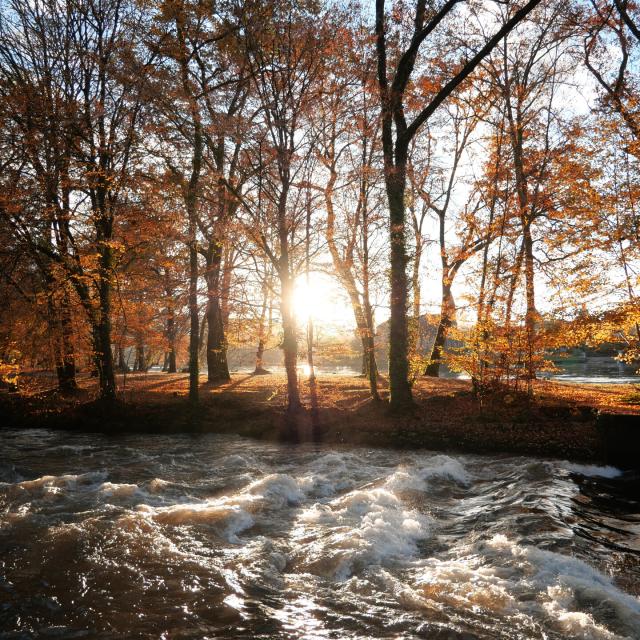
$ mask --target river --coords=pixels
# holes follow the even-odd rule
[[[0,638],[319,638],[416,638],[470,640],[476,638],[604,639],[640,637],[640,479],[633,472],[524,457],[467,455],[357,448],[339,449],[314,445],[288,446],[213,435],[131,436],[113,437],[59,432],[3,430],[0,435]]]
[[[563,382],[582,384],[639,384],[638,364],[630,365],[618,361],[610,357],[592,357],[579,361],[556,361],[557,370],[553,372],[539,372],[538,377]],[[320,376],[330,376],[334,375],[349,376],[359,376],[360,372],[356,363],[352,366],[315,367],[315,373]],[[444,365],[441,370],[440,377],[450,378],[471,379],[467,373],[453,373]],[[308,377],[309,373],[309,366],[302,362],[298,367],[299,376]],[[268,367],[270,371],[274,373],[285,374],[284,367],[277,365]],[[236,373],[249,374],[254,370],[249,367],[239,367],[232,372]],[[160,371],[159,367],[155,370]]]

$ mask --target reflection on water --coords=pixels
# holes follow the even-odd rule
[[[103,437],[38,431],[7,431],[0,433],[0,637],[127,638],[640,638],[640,483],[638,476],[615,469],[515,457],[458,455],[366,449],[333,450],[319,446],[282,446],[213,435]]]
[[[564,361],[556,363],[561,370],[560,372],[544,376],[552,379],[578,383],[613,384],[640,383],[640,377],[636,373],[638,366],[633,366],[617,361],[612,358],[594,357],[579,361]]]
[[[361,371],[356,366],[315,366],[314,369],[315,374],[321,376],[333,375],[344,376],[357,376],[361,375]],[[310,374],[310,366],[303,361],[298,361],[297,372],[300,377],[308,377]],[[269,372],[275,374],[286,374],[284,366],[280,365],[274,365],[272,366],[266,366]],[[248,374],[253,372],[253,367],[236,367],[231,371],[234,373]]]
[[[619,362],[612,358],[595,357],[580,361],[560,361],[555,364],[560,371],[553,373],[540,373],[540,377],[554,380],[584,384],[619,384],[640,383],[640,375],[636,374],[638,367]],[[360,371],[355,366],[315,367],[316,375],[325,376],[329,375],[356,376],[360,375]],[[469,379],[470,375],[451,372],[447,367],[443,365],[440,376],[444,378],[454,378]],[[309,367],[304,362],[299,362],[298,373],[301,377],[306,377],[310,374]],[[272,373],[285,374],[284,367],[280,366],[268,367]],[[251,373],[252,369],[246,367],[236,369],[235,372],[242,373]]]

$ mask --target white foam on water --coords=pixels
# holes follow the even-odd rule
[[[564,637],[585,640],[617,640],[636,637],[635,630],[640,629],[640,600],[619,590],[610,578],[580,559],[515,543],[503,535],[497,535],[486,542],[450,550],[451,558],[428,558],[414,563],[415,571],[413,581],[409,585],[390,577],[392,590],[400,602],[410,608],[424,608],[437,611],[443,607],[452,607],[456,611],[485,612],[489,615],[511,620],[520,629],[534,629],[540,620],[547,620],[545,624]]]
[[[583,638],[587,640],[612,640],[619,637],[605,627],[596,623],[592,615],[588,613],[568,610],[572,607],[573,599],[573,593],[570,589],[558,585],[547,588],[547,594],[551,600],[542,604],[549,616],[555,620],[560,630],[574,638]]]
[[[488,548],[506,556],[506,561],[515,560],[522,573],[519,580],[524,580],[538,591],[544,609],[556,622],[561,629],[581,638],[608,638],[619,637],[609,630],[599,618],[609,619],[613,615],[626,635],[632,629],[640,629],[640,599],[625,593],[615,586],[613,580],[579,558],[515,543],[502,535],[497,535],[487,543]],[[589,613],[581,610],[588,607]]]
[[[418,553],[418,542],[430,537],[434,521],[430,517],[415,510],[407,508],[393,492],[381,487],[353,491],[326,504],[316,504],[301,513],[292,539],[298,542],[297,555],[301,563],[312,572],[332,576],[340,580],[346,579],[355,571],[367,566],[407,561]]]
[[[148,513],[143,507],[136,511],[130,511],[118,518],[114,532],[118,539],[122,539],[122,548],[142,549],[145,554],[151,554],[162,557],[166,563],[167,556],[185,559],[192,559],[193,553],[182,550],[163,530],[162,526],[151,517],[151,508]],[[104,558],[97,547],[94,552],[96,564],[104,564]]]
[[[510,582],[494,567],[484,565],[480,557],[473,557],[439,560],[434,558],[427,561],[428,570],[423,572],[416,582],[419,595],[426,600],[465,609],[472,609],[476,607],[496,612],[513,611],[515,606],[515,600],[510,591]]]
[[[234,561],[232,568],[234,573],[240,572],[246,577],[252,576],[252,580],[266,580],[273,583],[279,581],[279,587],[283,588],[281,581],[283,572],[287,566],[288,560],[286,552],[269,537],[259,535],[250,540],[244,545],[234,550]],[[236,581],[232,580],[230,585],[234,586]]]
[[[339,453],[330,453],[319,457],[310,464],[310,470],[298,478],[300,488],[307,494],[316,497],[329,497],[339,492],[353,488],[357,481],[357,477],[363,470],[362,461],[349,454]]]
[[[609,478],[615,478],[622,475],[623,471],[615,467],[611,466],[587,465],[566,462],[562,464],[563,468],[572,473],[576,473],[585,476]]]
[[[153,480],[149,481],[147,486],[149,491],[154,492],[154,493],[163,491],[166,487],[172,484],[172,483],[163,479],[159,478],[154,478]]]
[[[425,491],[434,479],[445,479],[466,487],[471,481],[471,476],[459,461],[446,455],[437,455],[425,460],[421,460],[413,467],[400,467],[387,476],[382,485],[352,490],[342,496],[327,502],[317,503],[303,511],[298,518],[294,538],[303,541],[296,554],[299,562],[313,572],[342,580],[368,566],[404,563],[418,554],[418,542],[431,537],[434,521],[427,515],[406,506],[396,492],[411,490]],[[312,464],[313,473],[301,479],[300,486],[306,493],[318,496],[330,496],[353,485],[349,455],[333,453],[321,457]]]
[[[147,505],[138,506],[138,512],[151,518],[156,522],[176,526],[185,525],[206,524],[215,527],[220,535],[232,543],[238,544],[240,541],[238,537],[239,533],[253,526],[254,520],[252,516],[238,504],[229,503],[224,500],[190,504],[181,504],[165,507],[154,508]]]
[[[94,489],[96,484],[100,483],[106,480],[108,474],[103,471],[97,471],[81,474],[68,474],[57,476],[51,475],[47,475],[31,480],[25,480],[15,483],[2,483],[11,497],[17,497],[24,494],[28,494],[35,495],[47,493],[58,493],[61,489],[72,490],[77,490],[81,491]]]
[[[424,608],[437,611],[443,607],[452,607],[456,611],[484,612],[511,620],[520,628],[527,629],[535,628],[539,621],[546,619],[549,626],[564,637],[585,640],[617,640],[636,637],[635,630],[640,629],[640,600],[619,590],[610,578],[580,559],[515,543],[503,535],[496,535],[489,541],[451,550],[451,557],[440,559],[431,557],[414,563],[415,571],[413,581],[409,585],[389,575],[390,589],[402,604],[410,608]]]
[[[349,453],[329,452],[315,459],[311,466],[318,468],[328,468],[335,467],[344,468],[347,462],[353,460],[353,456]]]
[[[188,502],[156,507],[144,504],[138,506],[138,512],[159,523],[176,526],[187,525],[211,525],[224,539],[233,544],[242,544],[238,534],[254,526],[255,522],[255,513],[263,509],[276,509],[292,505],[297,505],[304,499],[304,495],[297,481],[287,474],[270,474],[251,483],[239,492],[228,496],[196,502]]]
[[[414,467],[403,467],[394,472],[386,481],[384,485],[393,490],[412,490],[423,491],[427,489],[430,480],[437,479],[450,480],[462,486],[468,486],[471,482],[471,475],[459,461],[446,455],[437,455]]]
[[[122,497],[127,498],[132,497],[137,494],[142,495],[142,492],[137,484],[103,482],[98,488],[100,493],[107,497]]]
[[[305,497],[305,495],[296,479],[287,474],[271,474],[253,482],[247,486],[243,493],[258,497],[268,502],[273,506],[296,505],[300,503]]]

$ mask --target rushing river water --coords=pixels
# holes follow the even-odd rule
[[[380,449],[331,449],[318,446],[282,446],[213,435],[108,437],[43,431],[1,431],[0,436],[0,638],[456,638],[640,638],[640,484],[637,476],[614,469],[516,457],[403,452]]]

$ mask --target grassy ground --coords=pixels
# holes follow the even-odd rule
[[[71,397],[62,397],[46,386],[51,379],[43,376],[23,376],[19,394],[3,393],[0,399],[0,411],[6,426],[43,426],[83,430],[164,432],[188,430],[236,433],[257,438],[389,446],[530,453],[588,460],[605,460],[606,448],[597,413],[640,415],[640,392],[631,385],[581,385],[542,381],[536,382],[533,401],[514,393],[495,395],[481,403],[472,395],[470,382],[462,380],[421,378],[415,384],[416,407],[409,415],[390,415],[385,404],[371,401],[364,378],[328,375],[318,378],[315,384],[301,380],[301,392],[305,410],[292,418],[285,415],[286,381],[283,375],[252,376],[247,374],[234,374],[230,383],[209,386],[202,377],[200,407],[192,410],[187,401],[188,375],[151,373],[118,376],[119,404],[110,410],[95,402],[95,379],[81,378],[79,392]],[[387,395],[387,381],[381,379],[382,397]]]

